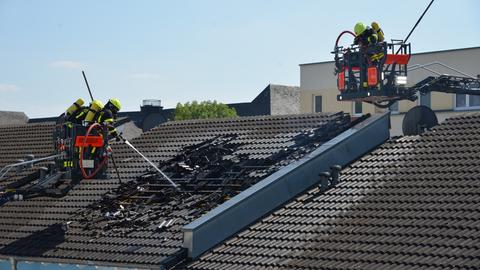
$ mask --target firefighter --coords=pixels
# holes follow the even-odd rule
[[[354,31],[356,36],[354,40],[354,44],[360,46],[361,61],[363,64],[359,65],[363,68],[360,73],[360,86],[363,88],[368,88],[368,84],[367,80],[369,75],[368,74],[371,67],[376,67],[377,71],[381,64],[384,57],[384,50],[385,48],[383,43],[384,35],[382,30],[377,22],[372,22],[372,27],[368,26],[365,26],[362,22],[358,22],[354,27]],[[352,81],[356,82],[355,80]]]
[[[84,106],[79,105],[78,99],[72,106],[68,108],[64,115],[64,121],[68,124],[72,123],[77,124],[86,124],[93,123],[98,112],[102,110],[104,106],[102,102],[98,100],[93,100],[88,106]],[[83,105],[83,101],[82,104]]]
[[[85,101],[81,98],[79,98],[63,113],[60,115],[56,122],[58,124],[67,124],[71,125],[72,121],[76,118],[74,117],[79,114],[85,107],[83,106]]]
[[[58,135],[59,136],[64,139],[70,137],[74,125],[87,125],[93,121],[95,115],[99,110],[103,108],[102,102],[97,100],[93,100],[88,106],[84,106],[84,100],[80,98],[76,101],[58,118],[56,123],[65,126],[65,131]]]
[[[384,54],[381,47],[377,46],[379,43],[384,41],[384,34],[382,30],[377,22],[371,22],[372,27],[368,26],[365,26],[362,22],[358,22],[354,27],[354,31],[356,36],[354,40],[354,45],[360,45],[368,56],[371,61],[375,63],[384,57]]]
[[[115,98],[110,98],[102,110],[99,111],[95,117],[95,122],[102,124],[102,123],[106,124],[109,131],[109,139],[116,138],[117,142],[118,141],[122,139],[120,135],[118,133],[114,125],[115,121],[116,121],[117,115],[121,108],[121,104],[119,100]]]
[[[365,46],[369,46],[376,45],[378,42],[378,36],[375,30],[368,26],[365,26],[362,22],[358,22],[354,27],[354,31],[356,36],[354,42],[355,45]]]
[[[373,22],[371,23],[371,27],[376,33],[378,38],[378,42],[384,42],[384,33],[382,29],[380,28],[379,23],[375,22]]]
[[[108,128],[110,137],[113,138],[119,137],[114,125],[117,115],[121,108],[121,104],[119,100],[115,98],[111,98],[104,107],[102,102],[98,100],[93,100],[88,107],[79,105],[78,99],[66,112],[63,118],[67,126],[71,127],[71,124],[79,124],[88,125],[94,123],[106,124]]]
[[[70,117],[80,111],[85,102],[84,101],[82,98],[79,98],[66,110],[65,115],[67,118]]]

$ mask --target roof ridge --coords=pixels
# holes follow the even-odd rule
[[[293,114],[271,115],[246,116],[244,117],[230,117],[216,118],[200,119],[178,120],[174,121],[170,121],[163,123],[156,127],[167,125],[183,124],[190,123],[206,123],[211,122],[234,121],[244,121],[248,120],[269,119],[274,119],[285,118],[287,117],[291,119],[296,119],[304,117],[326,117],[336,115],[344,112],[326,113],[311,113]]]

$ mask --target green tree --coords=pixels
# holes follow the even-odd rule
[[[192,101],[191,103],[189,102],[183,104],[179,103],[176,105],[174,120],[202,119],[213,118],[223,118],[236,117],[237,115],[235,108],[231,108],[225,104],[219,103],[216,101],[201,101],[203,102]]]

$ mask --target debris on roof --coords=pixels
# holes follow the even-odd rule
[[[480,113],[451,117],[442,124],[419,136],[409,136],[394,138],[342,171],[339,183],[334,188],[324,192],[318,187],[309,190],[274,212],[185,267],[191,269],[388,269],[475,269],[480,265],[479,246],[480,213],[478,209],[480,194],[480,154]]]
[[[93,233],[95,227],[100,235],[113,230],[123,235],[141,228],[157,226],[156,230],[165,229],[177,221],[176,212],[188,209],[186,217],[191,221],[220,204],[284,166],[302,157],[336,135],[349,128],[351,123],[349,117],[342,116],[334,121],[326,121],[318,127],[289,133],[279,133],[272,138],[250,139],[246,140],[235,134],[227,134],[218,136],[195,145],[184,147],[177,156],[169,160],[161,162],[161,170],[182,187],[179,193],[153,171],[146,173],[135,180],[121,184],[118,189],[106,194],[99,203],[94,203],[89,209],[93,210],[82,214],[82,223],[88,231]],[[276,143],[276,146],[263,152],[261,148],[268,143]],[[105,222],[99,222],[103,215]]]
[[[353,125],[346,113],[281,116],[271,116],[173,122],[166,123],[131,141],[135,145],[182,187],[183,192],[175,192],[161,177],[148,170],[148,166],[125,145],[117,144],[113,146],[122,181],[120,185],[114,174],[110,180],[84,180],[63,198],[35,198],[31,200],[8,202],[0,208],[0,256],[31,256],[66,261],[84,261],[132,267],[144,267],[157,266],[173,255],[183,252],[181,227],[270,174],[310,152],[326,141]],[[37,241],[42,254],[32,253],[23,240],[30,237],[41,238],[43,231],[62,223],[65,232],[61,241]],[[31,138],[21,136],[19,143],[41,147],[43,155],[49,154],[47,142],[32,142]],[[1,159],[1,165],[7,164],[20,156],[14,147],[7,148],[7,157]],[[0,129],[0,136],[10,133],[16,136],[20,130]],[[51,133],[53,126],[45,126],[35,132]]]

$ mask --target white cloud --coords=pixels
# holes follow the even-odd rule
[[[59,61],[54,61],[49,64],[49,66],[53,68],[68,69],[72,69],[79,70],[85,67],[85,65],[81,63],[76,61],[64,60],[57,60]]]
[[[10,92],[14,92],[18,91],[18,87],[16,85],[10,84],[0,84],[0,93]]]
[[[136,79],[159,79],[160,77],[160,75],[159,74],[151,73],[136,73],[131,75],[131,78]]]

